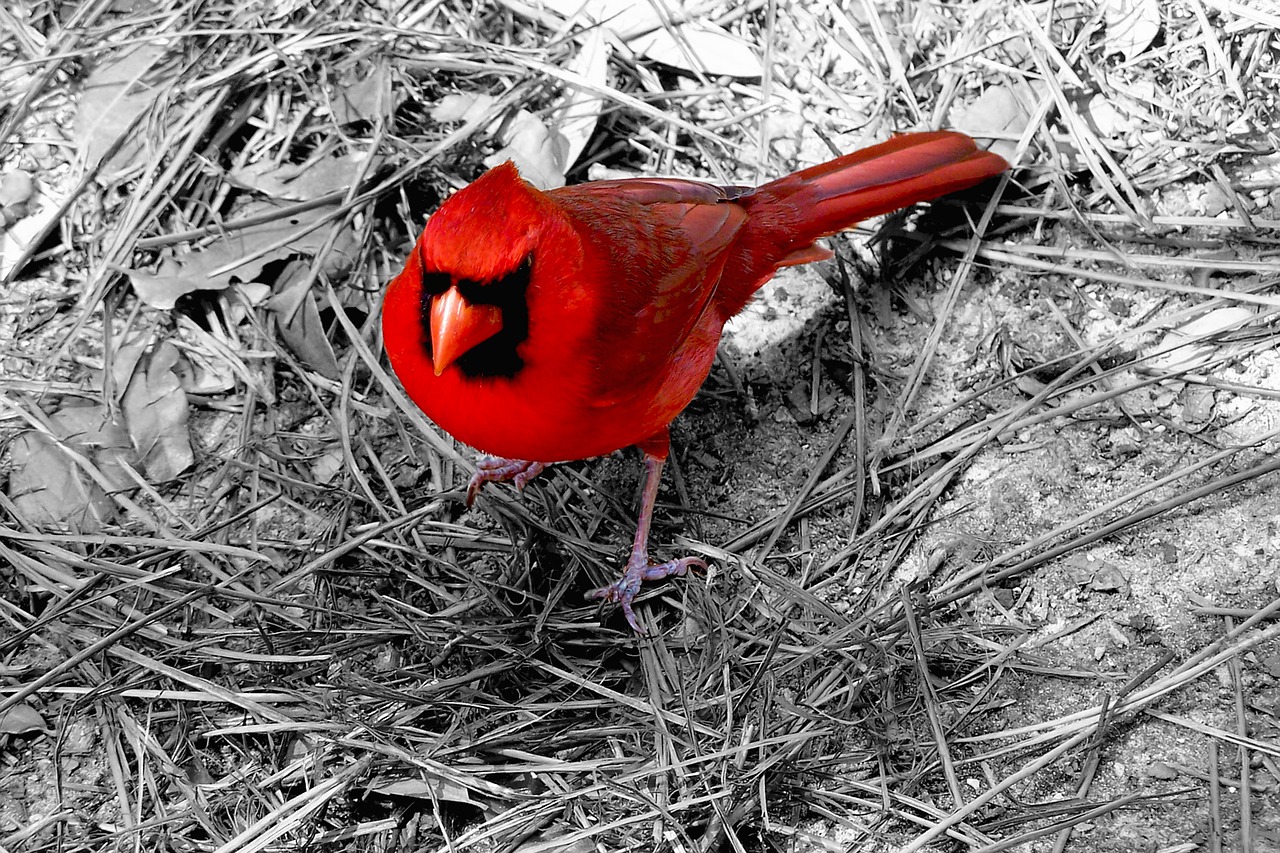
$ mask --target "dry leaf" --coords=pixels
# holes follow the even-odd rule
[[[133,453],[124,424],[112,420],[108,407],[76,401],[66,405],[50,418],[63,439],[92,460],[111,489],[121,491],[136,486],[134,479],[126,470],[133,462]]]
[[[11,735],[24,735],[38,733],[47,731],[47,725],[42,715],[29,704],[21,703],[10,708],[0,714],[0,734]]]
[[[21,271],[15,268],[30,259],[36,248],[36,242],[49,234],[60,211],[63,207],[67,193],[65,189],[43,182],[35,187],[34,195],[23,203],[27,214],[0,230],[0,281],[12,280]]]
[[[18,435],[11,445],[9,495],[27,522],[41,528],[64,527],[81,532],[96,532],[115,515],[116,506],[106,493],[54,439],[43,433],[32,431]],[[113,488],[124,490],[134,484],[121,465],[131,454],[127,433],[123,427],[110,421],[105,406],[77,404],[67,406],[52,414],[49,419],[55,435],[79,454],[88,458]]]
[[[564,161],[560,164],[562,172],[567,171],[580,157],[596,127],[605,100],[591,90],[570,85],[565,95],[553,110],[550,123],[565,141]],[[594,86],[603,89],[607,84],[607,71],[610,49],[601,28],[593,28],[584,33],[582,47],[569,61],[567,69],[580,75]]]
[[[155,273],[132,270],[129,274],[136,293],[147,305],[164,310],[172,309],[182,295],[200,290],[223,290],[236,280],[246,282],[256,280],[265,264],[298,255],[312,256],[322,247],[327,235],[327,227],[318,224],[338,208],[326,205],[313,209],[284,216],[262,224],[233,231],[199,251],[164,259]],[[325,271],[337,273],[349,265],[358,248],[354,231],[350,228],[344,228],[330,253]],[[280,209],[273,202],[255,202],[241,211],[241,216],[252,216]]]
[[[139,363],[153,339],[152,333],[140,333],[134,335],[117,347],[110,363],[112,384],[116,403],[120,400],[137,370]]]
[[[361,174],[366,174],[377,166],[377,161],[370,167],[366,167],[368,152],[356,152],[342,157],[326,156],[318,157],[301,164],[278,165],[268,160],[261,160],[230,171],[227,177],[237,186],[257,191],[274,199],[289,201],[309,201],[335,192],[348,190]]]
[[[194,462],[187,425],[188,415],[187,399],[175,369],[179,356],[177,348],[171,342],[163,341],[149,354],[141,359],[121,399],[130,438],[141,459],[141,464],[149,481],[155,484],[175,478]]]
[[[141,80],[165,56],[164,48],[153,42],[143,42],[102,56],[90,74],[82,91],[75,122],[75,141],[89,171],[101,164],[103,173],[114,173],[126,170],[141,158],[147,134],[139,131],[135,124],[156,99],[155,91]],[[104,159],[120,139],[120,145],[104,164]]]
[[[490,168],[510,159],[515,164],[524,179],[543,190],[564,186],[568,146],[566,140],[555,130],[549,128],[533,114],[521,109],[505,130],[500,140],[505,145],[497,152],[487,157],[484,162]]]
[[[596,850],[595,840],[589,835],[585,837],[578,837],[576,841],[567,840],[579,835],[565,826],[554,826],[545,831],[536,834],[512,850],[512,853],[521,853],[521,851],[536,850],[540,853],[591,853]]]
[[[235,298],[220,301],[219,310],[208,310],[200,318],[184,312],[176,315],[177,333],[173,340],[182,355],[174,369],[185,392],[209,395],[229,392],[240,386],[248,386],[265,405],[273,405],[275,398],[273,386],[265,380],[262,370],[250,366],[245,359],[254,360],[253,350],[237,335],[237,327],[245,323],[250,307]],[[245,288],[235,288],[238,297]]]
[[[482,805],[474,800],[469,789],[452,781],[436,776],[429,778],[402,779],[384,782],[376,782],[370,786],[370,790],[381,795],[445,801],[480,807]]]
[[[278,213],[277,217],[263,223],[230,231],[198,251],[164,258],[155,272],[133,270],[129,272],[136,294],[151,307],[171,310],[181,296],[200,290],[223,290],[236,281],[243,283],[254,281],[266,264],[299,255],[314,256],[327,242],[331,225],[325,221],[337,210],[337,205],[326,205],[303,211],[290,211],[281,201],[307,201],[350,188],[359,177],[377,166],[366,163],[367,154],[359,153],[344,157],[323,156],[299,165],[277,166],[265,160],[231,172],[230,179],[237,185],[271,196],[271,200],[252,200],[236,212],[237,220]],[[325,259],[324,273],[339,274],[349,266],[359,249],[356,231],[344,223]]]
[[[564,174],[567,169],[570,144],[556,129],[549,128],[531,112],[521,109],[511,120],[498,128],[501,132],[498,141],[502,148],[485,159],[486,166],[492,167],[508,160],[514,162],[524,179],[543,190],[564,186]],[[459,94],[446,95],[432,110],[432,118],[442,122],[467,122],[489,119],[482,128],[483,133],[498,126],[502,113],[497,111],[497,100],[484,93]]]
[[[958,107],[952,111],[948,124],[952,128],[968,133],[981,143],[990,142],[989,148],[1012,162],[1017,149],[1016,138],[1023,134],[1034,111],[1034,105],[1024,104],[1014,89],[1000,85],[989,86],[973,103]]]
[[[628,46],[638,54],[681,70],[715,76],[729,76],[739,78],[757,78],[763,76],[763,67],[752,45],[716,25],[706,22],[689,22],[676,26],[660,28],[628,41]]]
[[[5,228],[27,215],[29,202],[35,193],[35,182],[30,173],[19,168],[6,173],[0,181],[0,228]]]
[[[763,67],[752,45],[711,22],[690,17],[680,2],[636,3],[631,0],[499,0],[508,8],[517,13],[540,21],[550,27],[562,27],[568,22],[582,23],[586,29],[605,29],[639,55],[688,72],[724,76],[754,78],[763,76]]]
[[[580,16],[585,22],[602,25],[605,29],[625,37],[663,26],[663,20],[654,4],[646,2],[637,3],[632,0],[534,0],[534,5],[550,10],[568,22]],[[680,15],[683,10],[678,2],[664,3],[664,9],[673,15]],[[509,5],[515,11],[524,13],[517,2]]]
[[[1123,152],[1128,148],[1122,139],[1134,129],[1134,123],[1131,117],[1122,112],[1112,98],[1102,94],[1096,94],[1078,106],[1081,116],[1101,139],[1111,143],[1107,147]]]
[[[289,265],[280,280],[280,291],[267,302],[268,308],[275,314],[277,325],[286,344],[305,366],[330,379],[339,379],[340,371],[333,349],[322,325],[316,300],[310,288],[310,280],[307,265],[295,262]]]
[[[374,124],[390,117],[403,98],[403,94],[391,86],[387,62],[380,62],[366,76],[340,84],[335,93],[331,104],[334,119],[340,126],[365,121]]]
[[[188,394],[215,395],[231,392],[235,387],[235,372],[225,359],[214,353],[207,353],[197,349],[187,349],[174,368],[183,391]]]
[[[335,442],[330,444],[322,453],[311,462],[310,467],[313,482],[322,485],[329,485],[342,470],[344,466],[344,460],[342,448]]]
[[[9,495],[26,523],[41,529],[65,527],[77,532],[94,533],[114,516],[115,505],[95,482],[89,479],[53,439],[40,432],[26,432],[15,438],[11,446],[11,472],[9,480]]]
[[[1180,373],[1192,370],[1210,360],[1220,346],[1208,338],[1240,328],[1254,319],[1256,315],[1254,311],[1242,306],[1226,306],[1208,312],[1168,332],[1159,344],[1153,348],[1153,352],[1162,353],[1141,364],[1140,368],[1146,372],[1171,373]]]
[[[491,121],[481,130],[486,130],[501,117],[498,111],[498,99],[485,93],[455,93],[444,96],[436,103],[430,113],[433,120],[443,123],[452,122],[466,122],[478,121],[487,117]]]
[[[1160,5],[1156,0],[1105,0],[1104,11],[1107,25],[1105,40],[1107,54],[1120,52],[1127,61],[1144,52],[1151,44],[1159,32],[1161,23]]]

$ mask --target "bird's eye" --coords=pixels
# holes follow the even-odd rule
[[[455,283],[459,292],[471,304],[482,304],[501,305],[523,294],[529,283],[532,266],[532,256],[528,254],[518,267],[510,273],[485,281],[460,279]]]
[[[441,272],[424,272],[421,279],[423,295],[437,295],[445,292],[451,285],[451,278],[449,274]]]

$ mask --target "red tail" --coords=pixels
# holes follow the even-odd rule
[[[777,223],[792,230],[780,243],[799,249],[820,238],[843,230],[862,220],[965,189],[1008,170],[1008,163],[1000,155],[979,149],[969,136],[949,131],[902,134],[890,140],[778,179],[761,187],[740,202],[791,207],[799,214],[795,221]]]

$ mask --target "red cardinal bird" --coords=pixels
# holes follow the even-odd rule
[[[908,134],[752,189],[714,185],[685,179],[641,178],[594,182],[543,192],[523,181],[510,161],[493,168],[448,199],[431,218],[385,297],[382,327],[390,362],[410,397],[437,424],[458,439],[485,452],[466,492],[469,505],[485,482],[512,480],[521,488],[549,463],[603,455],[636,444],[644,453],[644,482],[633,549],[620,580],[589,595],[620,604],[631,627],[643,633],[631,606],[642,581],[683,574],[704,561],[688,556],[655,565],[648,558],[648,536],[662,468],[669,451],[669,423],[688,405],[709,373],[723,327],[780,268],[830,258],[833,253],[814,242],[863,220],[972,186],[1009,168],[1003,157],[979,149],[967,135],[945,131]]]

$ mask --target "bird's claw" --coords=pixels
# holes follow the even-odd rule
[[[522,490],[530,481],[541,473],[546,467],[545,463],[490,456],[485,455],[476,460],[477,470],[470,479],[466,493],[466,506],[472,506],[484,483],[512,481],[518,490]]]
[[[637,634],[643,635],[648,633],[639,623],[633,608],[633,603],[644,581],[653,581],[672,576],[684,576],[692,566],[707,570],[707,563],[700,558],[691,556],[677,559],[656,565],[649,564],[647,558],[643,556],[638,559],[634,557],[628,564],[621,578],[614,583],[588,592],[588,598],[619,604],[628,623]]]

